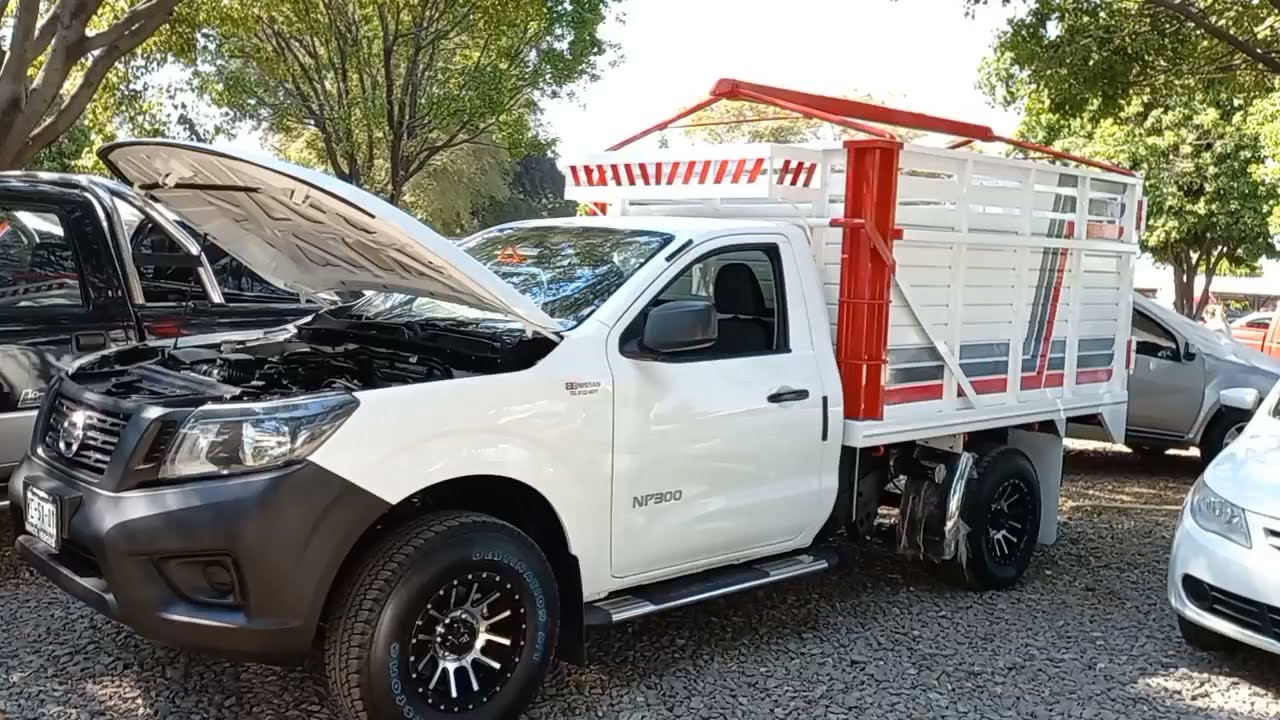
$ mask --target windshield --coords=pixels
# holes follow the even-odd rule
[[[601,227],[544,225],[492,229],[461,242],[462,249],[531,300],[566,329],[574,327],[584,320],[622,285],[632,274],[672,240],[673,235],[650,231]],[[418,296],[390,293],[379,293],[368,296],[352,306],[348,314],[370,320],[392,322],[431,318],[476,321],[512,321],[509,317]]]

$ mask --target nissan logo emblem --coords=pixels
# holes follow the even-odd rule
[[[77,410],[66,417],[63,421],[59,430],[58,449],[62,455],[69,458],[75,455],[84,439],[86,419],[86,413],[82,410]]]

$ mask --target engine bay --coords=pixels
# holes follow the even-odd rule
[[[174,404],[198,403],[216,400],[262,400],[327,391],[359,391],[528,368],[555,346],[549,339],[505,332],[493,333],[436,328],[374,327],[354,328],[348,324],[322,321],[299,327],[288,335],[192,344],[174,343],[139,345],[104,355],[76,369],[71,379],[91,390],[111,396]]]
[[[295,342],[286,342],[236,348],[229,352],[206,348],[181,348],[171,352],[158,364],[169,369],[194,374],[260,394],[291,394],[332,390],[354,391],[405,384],[450,379],[454,377],[454,370],[427,355],[413,355],[359,345],[327,347]]]

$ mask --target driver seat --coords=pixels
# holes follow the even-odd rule
[[[719,317],[717,339],[712,348],[713,353],[740,354],[764,352],[772,349],[772,327],[765,317],[767,313],[760,283],[749,266],[741,262],[732,262],[722,266],[715,275],[713,291],[713,301]]]

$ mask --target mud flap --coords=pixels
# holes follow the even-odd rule
[[[938,563],[955,558],[958,552],[963,553],[965,535],[969,532],[959,514],[966,485],[974,464],[975,454],[966,452],[956,453],[918,446],[903,483],[903,491],[900,505],[896,549],[898,553],[911,557],[922,557]]]

